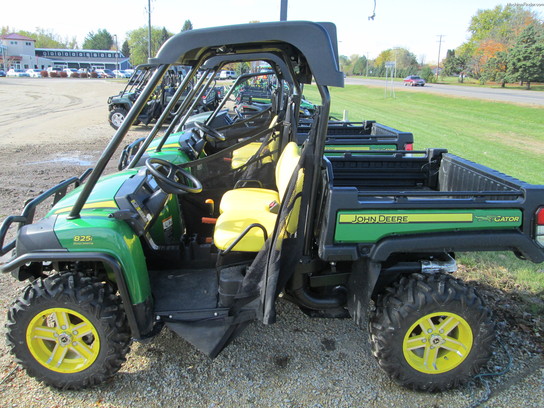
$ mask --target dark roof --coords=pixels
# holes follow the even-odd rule
[[[8,40],[30,41],[36,42],[34,41],[37,41],[33,39],[16,33],[9,33],[0,37],[1,39]]]
[[[247,54],[246,57],[256,60],[260,60],[269,63],[278,74],[280,74],[281,78],[285,79],[291,83],[293,82],[291,75],[286,63],[281,58],[274,54],[266,53],[255,53],[253,54]],[[207,61],[201,68],[204,69],[214,68],[220,65],[235,62],[247,60],[247,58],[242,58],[235,54],[233,55],[221,55],[213,57]]]
[[[216,55],[241,54],[247,54],[265,52],[288,57],[292,64],[296,64],[301,71],[297,78],[303,82],[310,83],[312,75],[320,85],[337,86],[343,87],[344,81],[343,74],[339,69],[336,30],[335,24],[329,23],[318,23],[303,21],[284,21],[278,22],[243,24],[192,30],[179,33],[170,38],[161,48],[155,58],[150,58],[150,63],[165,64],[194,65],[203,58],[207,59]]]

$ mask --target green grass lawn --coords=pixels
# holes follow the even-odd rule
[[[331,115],[341,118],[344,110],[348,111],[350,121],[372,120],[414,134],[415,149],[423,149],[428,147],[447,148],[449,152],[488,166],[530,183],[544,184],[544,109],[504,103],[458,98],[422,93],[396,91],[396,98],[384,98],[384,88],[374,88],[356,85],[349,85],[344,88],[331,88]],[[307,98],[314,101],[319,101],[317,90],[313,87],[306,87],[304,93]]]
[[[353,85],[349,85],[344,88],[331,88],[331,115],[341,118],[344,110],[348,111],[350,121],[372,120],[414,134],[415,150],[429,147],[446,148],[452,153],[490,167],[532,184],[544,184],[544,109],[504,103],[457,98],[421,93],[397,91],[395,99],[384,97],[384,89]],[[544,301],[544,265],[519,260],[511,253],[473,253],[460,255],[459,262],[467,267],[462,270],[468,279],[476,279],[496,287],[535,295]],[[307,98],[314,101],[320,101],[316,87],[306,87],[304,93]],[[533,303],[527,306],[533,314],[535,309],[544,314],[542,303]]]
[[[459,82],[457,77],[447,77],[439,76],[438,81],[435,81],[436,77],[433,77],[432,83],[451,85],[468,86],[485,88],[483,87],[492,88],[501,88],[500,83],[488,82],[482,85],[479,80],[472,78],[465,78],[463,83]],[[529,91],[544,91],[544,83],[531,83],[531,87]],[[519,83],[507,83],[506,86],[507,89],[515,89],[526,90],[526,85],[520,86],[519,87]],[[383,77],[367,77],[353,76],[353,78],[360,78],[381,80],[383,81],[386,79]],[[394,82],[402,82],[404,78],[394,78]]]

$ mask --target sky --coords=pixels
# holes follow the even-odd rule
[[[364,55],[372,59],[378,56],[381,51],[396,47],[406,48],[414,54],[420,62],[435,63],[438,58],[440,34],[442,39],[441,48],[441,59],[445,57],[447,49],[455,49],[469,38],[467,30],[471,19],[479,9],[489,9],[516,1],[480,0],[376,0],[375,16],[373,20],[368,19],[374,12],[374,0],[288,0],[287,20],[331,21],[337,25],[340,54],[348,56],[355,54]],[[120,47],[128,31],[148,25],[148,0],[94,0],[82,3],[75,2],[73,6],[52,6],[53,2],[41,0],[25,0],[22,7],[11,2],[5,3],[0,14],[0,26],[9,26],[12,31],[22,30],[34,31],[37,27],[52,31],[63,39],[77,37],[80,47],[88,33],[104,29],[118,37]],[[196,28],[245,23],[252,21],[277,21],[280,17],[280,0],[151,0],[151,25],[176,33],[180,31],[185,20],[189,19]],[[541,4],[531,9],[544,16],[544,0],[517,4]]]

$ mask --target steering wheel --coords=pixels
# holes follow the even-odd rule
[[[226,139],[224,135],[216,130],[205,124],[201,122],[196,121],[193,125],[205,135],[217,141],[225,141]]]
[[[194,122],[195,127],[203,133],[208,136],[220,142],[224,142],[225,140],[225,135],[210,127],[201,122]]]
[[[178,166],[168,161],[157,158],[148,158],[145,163],[147,168],[154,178],[161,190],[169,194],[194,193],[200,193],[202,190],[202,183],[192,175],[192,174]],[[180,183],[179,179],[188,179],[192,186]]]

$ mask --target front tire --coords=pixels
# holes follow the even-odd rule
[[[109,116],[109,123],[113,128],[117,130],[121,125],[125,119],[127,115],[127,110],[123,108],[118,107],[111,110]]]
[[[377,299],[376,309],[370,319],[370,331],[372,351],[380,366],[398,383],[411,389],[423,391],[440,391],[449,389],[465,383],[479,371],[480,367],[488,361],[492,353],[492,345],[495,335],[490,311],[485,307],[481,298],[476,292],[461,281],[443,274],[431,275],[414,274],[408,277],[404,277]]]
[[[99,384],[114,375],[120,368],[129,350],[130,332],[125,314],[119,298],[114,292],[110,285],[79,273],[65,272],[42,279],[38,279],[24,289],[23,294],[13,303],[8,312],[7,323],[7,341],[17,362],[23,366],[29,375],[52,386],[62,389],[78,389]]]

